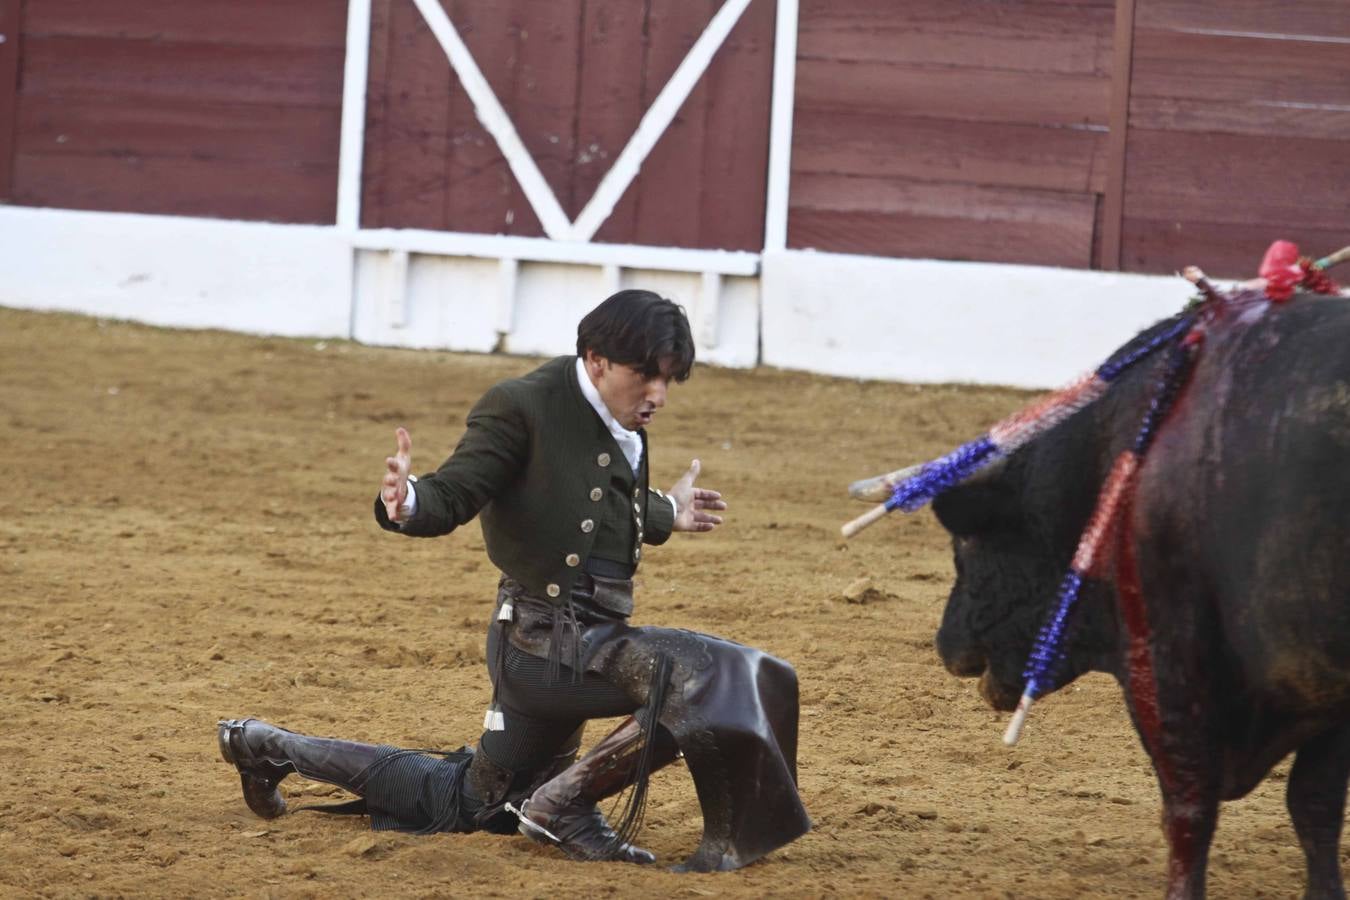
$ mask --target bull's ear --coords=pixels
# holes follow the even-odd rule
[[[933,502],[933,509],[940,523],[953,535],[968,536],[996,529],[1014,521],[1016,513],[1015,499],[1011,487],[1002,480],[976,478],[958,485],[937,496]]]

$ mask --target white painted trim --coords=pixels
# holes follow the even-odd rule
[[[790,183],[790,164],[795,96],[795,81],[799,11],[798,0],[778,0],[774,57],[773,79],[764,243],[765,251],[783,250],[786,246]]]
[[[874,257],[789,250],[764,254],[760,285],[763,364],[839,376],[923,383],[959,382],[1044,388],[1060,386],[1092,369],[1140,329],[1183,308],[1194,288],[1180,277],[1114,273],[1035,266]]]
[[[718,365],[755,366],[760,345],[764,364],[848,377],[1055,387],[1096,365],[1138,329],[1183,307],[1194,288],[1181,278],[1022,266],[898,259],[793,251],[756,255],[424,233],[438,240],[417,246],[417,232],[344,232],[333,226],[299,226],[154,215],[38,209],[0,205],[0,306],[71,311],[163,325],[315,337],[345,336],[375,344],[544,354],[565,353],[575,322],[602,297],[625,285],[644,286],[677,300],[688,308],[702,360]],[[715,276],[718,261],[750,262],[741,275]],[[401,327],[391,325],[389,297],[402,296]],[[375,252],[353,253],[353,242],[364,240]],[[395,270],[406,253],[406,276],[391,278]],[[510,294],[509,335],[501,332]],[[1223,273],[1214,273],[1216,285],[1227,286]],[[714,313],[712,282],[719,284]]]
[[[514,328],[515,322],[515,309],[519,269],[519,261],[511,258],[500,258],[498,270],[498,288],[496,314],[496,330],[501,335],[509,335]]]
[[[400,329],[405,328],[408,322],[408,280],[409,254],[402,250],[392,250],[383,254],[380,284],[380,303],[386,314],[386,320],[392,328]]]
[[[437,39],[473,103],[478,119],[494,138],[548,236],[555,239],[565,239],[570,236],[571,224],[553,192],[539,170],[533,158],[521,140],[513,124],[438,0],[413,0]]]
[[[177,216],[0,206],[0,306],[68,311],[172,327],[211,328],[290,336],[347,337],[350,333],[353,296],[351,243],[333,225],[286,225]]]
[[[748,6],[750,0],[726,0],[644,115],[632,137],[603,178],[594,194],[573,224],[568,235],[569,239],[584,242],[589,241],[612,213],[615,206],[637,175],[642,164],[667,128]]]
[[[717,346],[719,329],[720,307],[722,288],[722,276],[715,272],[703,272],[701,278],[698,304],[696,310],[696,341],[699,346],[712,348]]]
[[[370,229],[357,231],[351,238],[355,249],[370,250],[402,249],[414,253],[467,257],[498,258],[604,266],[613,265],[631,269],[649,269],[679,272],[714,272],[725,275],[757,275],[759,270],[759,254],[739,251],[701,250],[633,245],[561,242],[542,238],[474,234],[413,229]]]
[[[371,13],[371,0],[349,0],[343,88],[336,223],[341,230],[354,231],[359,228],[362,179]]]

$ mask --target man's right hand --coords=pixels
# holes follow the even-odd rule
[[[400,522],[400,509],[404,504],[407,496],[410,465],[411,439],[408,431],[400,427],[396,429],[397,450],[395,455],[385,459],[387,469],[382,481],[381,495],[389,521]]]

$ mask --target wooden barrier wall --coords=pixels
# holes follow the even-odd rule
[[[1016,262],[1165,274],[1192,262],[1227,276],[1251,274],[1271,239],[1290,238],[1312,253],[1329,252],[1350,240],[1350,2],[1325,0],[1290,5],[1261,0],[915,0],[899,5],[883,0],[802,0],[789,225],[790,247],[887,256]]]
[[[1271,239],[1287,237],[1315,256],[1350,244],[1350,4],[1343,0],[1303,0],[1295,4],[1262,0],[1137,0],[1126,163],[1121,267],[1129,271],[1172,272],[1192,262],[1217,273],[1252,273]]]
[[[637,127],[641,118],[721,5],[723,0],[451,0],[442,4],[568,217],[575,219]],[[411,0],[376,0],[372,26],[362,223],[366,227],[403,227],[539,237],[545,233],[494,141],[481,124],[442,51]],[[775,7],[769,0],[752,1],[595,239],[602,242],[757,251],[762,248]]]
[[[850,253],[1091,267],[1097,206],[1104,187],[1114,0],[1068,3],[1039,0],[912,0],[901,5],[880,0],[804,0],[801,7],[788,246]]]
[[[0,0],[0,37],[4,38],[0,46],[0,202],[6,202],[11,196],[18,78],[21,18],[21,0]]]
[[[788,218],[788,247],[877,256],[1024,263],[1162,273],[1194,261],[1218,275],[1249,275],[1268,241],[1284,236],[1317,253],[1350,242],[1350,5],[1343,0],[905,0],[800,0]],[[347,3],[343,0],[241,0],[223,5],[184,0],[0,0],[0,201],[22,205],[328,224],[335,219]],[[440,0],[569,218],[577,215],[722,0]],[[412,0],[373,0],[360,225],[540,237],[541,225]],[[765,189],[776,2],[753,0],[595,239],[611,243],[759,251],[764,245]]]
[[[227,4],[179,0],[31,0],[23,5],[22,28],[0,48],[17,47],[21,56],[8,201],[22,205],[171,214],[296,223],[332,223],[335,216],[346,14],[346,0],[231,0]],[[3,0],[12,21],[18,0]],[[0,86],[0,118],[7,104]]]

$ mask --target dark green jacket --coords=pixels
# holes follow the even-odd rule
[[[476,404],[467,417],[467,429],[451,456],[435,471],[416,481],[417,513],[400,527],[389,522],[378,498],[374,510],[383,528],[425,538],[448,533],[480,513],[488,556],[497,567],[539,597],[568,597],[575,579],[591,556],[637,564],[641,543],[662,544],[671,536],[674,509],[661,492],[649,488],[645,430],[639,430],[644,446],[643,461],[636,475],[601,419],[587,401],[577,381],[575,355],[555,358],[527,375],[494,385]]]

